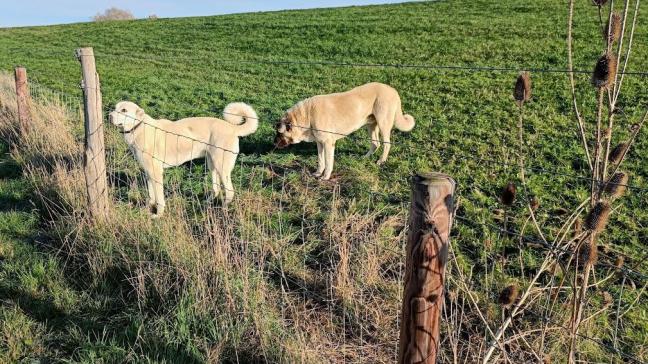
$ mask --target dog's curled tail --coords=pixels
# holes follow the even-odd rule
[[[256,112],[252,107],[242,102],[237,102],[228,104],[223,111],[223,116],[224,120],[234,125],[237,136],[246,136],[254,133],[257,129],[259,120]]]
[[[395,125],[397,129],[404,132],[408,132],[412,130],[415,125],[415,122],[414,117],[408,114],[403,114],[401,109],[397,114],[395,122]]]

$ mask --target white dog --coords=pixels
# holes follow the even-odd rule
[[[391,147],[391,132],[393,127],[405,132],[411,131],[416,123],[411,115],[403,114],[399,94],[393,87],[380,83],[368,83],[346,92],[314,96],[301,101],[288,110],[277,125],[276,132],[275,145],[280,148],[303,141],[317,143],[318,155],[318,167],[314,175],[325,180],[329,179],[333,170],[335,142],[364,126],[368,129],[371,140],[371,146],[366,156],[372,155],[383,143],[383,152],[377,164],[385,163]]]
[[[163,168],[177,166],[194,159],[206,157],[207,164],[211,171],[213,191],[217,197],[220,193],[221,182],[225,190],[224,206],[232,201],[234,194],[231,176],[239,150],[239,137],[250,135],[256,131],[258,126],[258,117],[253,108],[244,103],[232,103],[226,106],[223,112],[223,119],[208,117],[191,117],[174,122],[162,119],[154,119],[145,113],[143,109],[134,103],[126,101],[118,102],[114,110],[110,114],[110,121],[121,129],[125,139],[146,174],[149,199],[148,203],[155,217],[162,216],[165,206],[163,183]]]

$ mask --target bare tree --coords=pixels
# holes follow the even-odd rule
[[[130,11],[114,7],[110,7],[112,8],[107,9],[102,13],[98,13],[93,17],[93,21],[98,22],[102,21],[125,20],[130,20],[135,19],[134,15]]]

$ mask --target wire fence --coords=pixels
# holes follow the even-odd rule
[[[171,213],[191,221],[198,239],[208,232],[198,227],[215,211],[218,218],[231,223],[228,210],[216,201],[219,194],[239,212],[237,221],[249,230],[238,233],[244,256],[259,254],[268,249],[273,250],[269,266],[259,267],[263,276],[277,278],[282,319],[286,324],[293,323],[298,331],[310,320],[315,320],[330,331],[326,337],[327,354],[341,348],[344,362],[397,360],[400,306],[404,275],[404,233],[407,229],[405,218],[409,200],[378,189],[361,191],[370,201],[359,207],[341,196],[353,181],[318,182],[306,176],[309,170],[302,163],[273,161],[277,154],[266,156],[241,152],[236,138],[235,148],[164,127],[151,118],[139,118],[106,104],[103,111],[105,120],[112,114],[130,121],[128,129],[109,128],[106,146],[111,195],[117,204],[142,209],[153,207],[151,191],[170,197]],[[567,267],[576,247],[569,244],[557,245],[541,237],[525,234],[525,228],[504,210],[503,226],[492,218],[493,206],[460,191],[460,199],[473,207],[470,212],[459,211],[453,238],[455,242],[453,257],[457,262],[450,268],[444,340],[454,347],[444,351],[444,361],[476,361],[483,353],[483,344],[491,339],[489,322],[496,324],[498,305],[487,302],[501,285],[506,271],[520,275],[519,282],[526,280],[525,271],[537,269],[536,258],[547,254],[554,255],[556,266]],[[516,322],[500,354],[505,360],[517,362],[536,360],[538,353],[559,352],[564,343],[559,334],[545,340],[549,323],[563,331],[571,331],[553,304],[559,299],[569,303],[568,287],[553,293],[554,276],[544,278],[538,289],[550,292],[546,297],[538,295]],[[622,253],[600,252],[596,272],[605,275],[593,284],[597,289],[618,293],[614,340],[578,333],[580,339],[593,343],[606,355],[617,355],[621,360],[642,363],[643,348],[618,347],[617,332],[623,329],[619,313],[641,308],[638,304],[648,284],[642,258],[634,257],[634,265],[617,263]],[[338,62],[232,61],[240,64],[259,62],[269,65],[312,65],[332,67],[368,67],[450,71],[455,70],[483,72],[520,72],[519,68],[373,64]],[[509,174],[520,166],[515,163],[482,156],[475,150],[464,151],[437,149],[433,152],[444,160],[469,161],[475,165]],[[78,96],[56,92],[37,82],[31,82],[32,97],[40,101],[56,99],[70,109],[80,109]],[[528,164],[524,169],[533,176],[559,177],[602,185],[608,183],[588,176]],[[308,127],[296,126],[308,130],[348,137],[355,143],[384,143],[407,149],[408,144]],[[491,238],[504,242],[518,240],[526,243],[517,252],[507,251],[506,244],[490,247],[491,253],[484,256],[471,250]],[[588,313],[609,312],[611,305],[600,300],[592,300]],[[591,73],[583,70],[528,69],[535,73]],[[630,193],[642,195],[648,191],[648,186],[623,183]],[[141,172],[141,164],[157,163],[165,173]],[[249,115],[229,113],[213,123],[232,123],[224,119],[226,115],[250,119]],[[480,190],[480,186],[461,185],[461,191]],[[115,58],[128,56],[99,53],[97,58]],[[576,273],[564,271],[561,279],[572,279]],[[475,292],[481,292],[482,302],[472,301]],[[582,352],[583,360],[601,354]],[[465,266],[470,261],[483,263],[483,267]],[[466,305],[474,307],[481,317],[466,310]],[[462,309],[457,309],[458,299],[455,292],[460,292]],[[630,294],[624,288],[626,284],[636,285]],[[646,72],[626,72],[630,75],[646,76]],[[502,319],[511,311],[501,308]],[[473,274],[478,274],[480,283],[473,282]],[[158,205],[152,212],[162,214]],[[179,57],[174,60],[188,60],[192,57]],[[463,353],[458,347],[472,348]],[[525,191],[523,200],[532,197]],[[281,243],[267,243],[274,238]],[[231,181],[233,173],[239,180]]]

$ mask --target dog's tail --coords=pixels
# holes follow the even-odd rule
[[[223,111],[223,117],[225,121],[235,125],[236,133],[237,136],[246,136],[254,133],[258,127],[258,116],[254,109],[250,106],[242,102],[237,102],[228,104]]]
[[[397,129],[404,132],[408,132],[412,130],[415,125],[415,122],[414,117],[408,114],[403,114],[402,109],[401,111],[400,107],[397,113],[395,121],[395,125]]]

